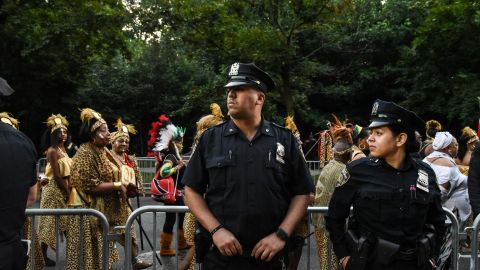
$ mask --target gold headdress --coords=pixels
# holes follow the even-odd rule
[[[467,144],[469,144],[473,142],[478,141],[479,139],[475,131],[469,127],[467,126],[462,129],[462,135],[468,138]]]
[[[198,120],[196,124],[197,130],[197,134],[202,134],[205,130],[222,122],[223,122],[224,118],[220,107],[217,103],[213,103],[211,105],[210,104],[211,114],[204,116]]]
[[[437,132],[441,131],[442,130],[442,126],[441,123],[436,120],[430,120],[426,122],[425,128],[427,132],[426,133],[427,140],[432,141],[433,141],[435,136],[429,136],[436,133],[433,133],[429,135],[429,130],[434,130]]]
[[[301,143],[300,133],[299,132],[297,127],[294,121],[294,117],[290,115],[285,118],[285,128],[289,129],[296,138],[299,143]]]
[[[122,137],[130,138],[129,137],[129,133],[133,134],[137,134],[137,131],[136,131],[134,126],[130,124],[124,124],[121,119],[122,118],[118,118],[116,123],[115,126],[117,129],[117,131],[112,133],[111,134],[111,143],[115,142],[118,139]]]
[[[19,128],[19,121],[13,117],[10,113],[6,112],[1,112],[0,115],[0,121],[10,125],[11,126],[18,130]]]
[[[89,108],[83,108],[85,109],[80,109],[81,111],[80,118],[82,122],[90,122],[93,118],[95,122],[92,125],[90,129],[90,132],[92,132],[96,129],[103,124],[106,124],[106,122],[101,116],[99,113]]]
[[[46,125],[47,123],[47,127],[51,130],[51,133],[60,128],[68,129],[67,127],[69,124],[65,117],[59,114],[56,115],[52,114],[47,120]]]

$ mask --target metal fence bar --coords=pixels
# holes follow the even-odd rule
[[[131,269],[131,264],[129,263],[132,259],[131,256],[132,245],[131,232],[131,228],[136,218],[142,214],[148,212],[152,212],[156,214],[157,212],[174,213],[183,213],[188,212],[188,206],[157,206],[151,205],[153,206],[144,206],[137,209],[131,213],[127,220],[125,227],[125,232],[126,230],[125,237],[125,254],[124,269],[127,270]],[[154,220],[154,229],[153,227],[154,237],[155,237],[156,226],[156,222]],[[154,250],[151,251],[155,254],[156,250],[156,245],[154,245]],[[154,219],[156,221],[156,215]],[[178,263],[176,267],[178,269]]]
[[[83,216],[85,215],[94,216],[99,220],[102,228],[102,241],[103,245],[102,268],[106,270],[108,267],[108,260],[109,256],[108,249],[108,237],[109,226],[108,221],[104,214],[97,210],[93,209],[77,208],[79,209],[26,209],[25,214],[28,216],[32,216],[32,225],[34,225],[35,216],[64,216],[62,215],[74,216],[78,215]],[[35,233],[33,230],[32,235],[32,244],[35,239]],[[32,256],[32,262],[34,262],[34,256]]]
[[[470,268],[470,270],[474,270],[478,269],[478,238],[480,223],[480,214],[479,216],[478,214],[473,223],[473,229],[472,236],[471,249]]]
[[[453,237],[452,242],[452,260],[453,270],[457,270],[458,268],[459,247],[459,228],[460,228],[458,220],[455,214],[448,209],[444,207],[443,209],[446,213],[447,217],[449,218],[451,222],[452,227],[451,225],[452,237]]]
[[[30,246],[31,254],[31,266],[33,270],[35,270],[36,265],[35,256],[35,247],[36,239],[35,241],[36,236],[35,223],[35,217],[32,217],[31,220],[31,242]]]
[[[59,216],[55,216],[55,226],[56,244],[56,249],[55,256],[56,262],[60,262],[59,261],[59,253],[61,252],[58,252],[59,247],[60,243],[59,238]],[[57,263],[55,265],[55,269],[59,269],[59,264]]]
[[[153,260],[153,269],[156,269],[156,265],[157,261],[155,257],[157,248],[157,228],[157,213],[155,212],[152,213],[153,217],[153,243],[154,241],[153,246],[152,256]],[[128,228],[130,227],[125,227]],[[127,222],[128,224],[128,221]]]

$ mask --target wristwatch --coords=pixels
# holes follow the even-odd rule
[[[286,242],[288,242],[289,238],[288,234],[281,228],[278,228],[278,229],[275,234],[276,234],[277,237]]]

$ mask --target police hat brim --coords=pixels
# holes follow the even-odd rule
[[[370,129],[382,127],[387,126],[393,124],[393,121],[384,120],[384,121],[379,120],[375,120],[370,123],[370,125],[366,128]]]
[[[264,92],[257,84],[252,82],[238,81],[230,81],[232,82],[228,82],[224,87],[225,88],[233,88],[243,86],[253,86],[257,89],[263,92]]]

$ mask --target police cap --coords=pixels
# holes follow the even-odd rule
[[[271,77],[265,72],[259,68],[253,63],[238,63],[238,62],[231,65],[229,70],[228,77],[228,83],[223,87],[230,88],[249,85],[257,87],[260,91],[265,92],[269,91],[275,88],[275,84]]]
[[[377,99],[374,103],[372,108],[371,117],[371,122],[368,128],[374,128],[396,124],[403,126],[410,130],[419,130],[423,128],[424,122],[417,114],[402,107],[393,102],[385,101]]]

